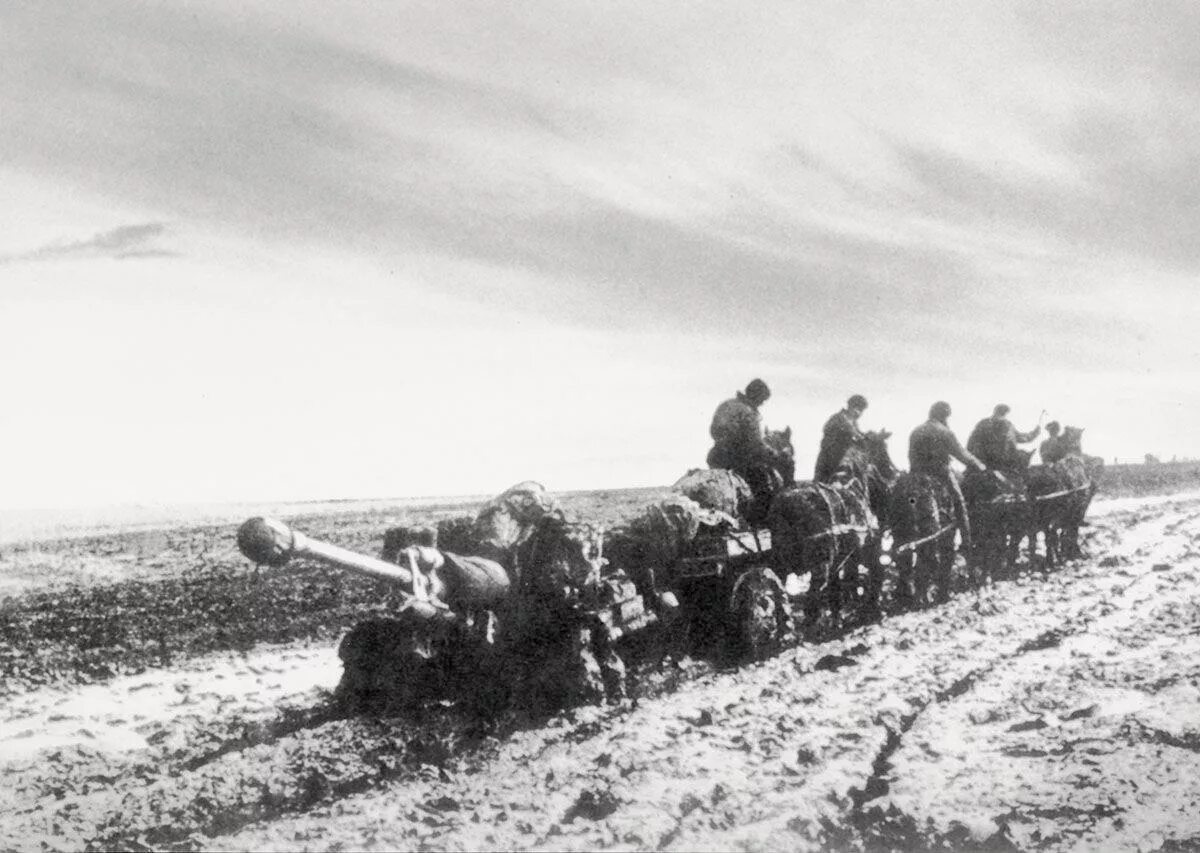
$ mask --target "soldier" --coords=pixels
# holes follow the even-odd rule
[[[926,474],[936,478],[947,486],[953,497],[964,547],[969,547],[971,543],[970,527],[965,501],[957,479],[950,467],[951,457],[981,471],[986,470],[985,464],[963,447],[947,423],[951,410],[950,404],[939,400],[930,408],[928,420],[913,430],[910,436],[909,449],[910,472],[914,474]]]
[[[1045,427],[1050,436],[1040,444],[1039,451],[1043,464],[1052,464],[1067,456],[1065,437],[1060,435],[1061,426],[1058,421],[1051,421]]]
[[[770,396],[770,390],[762,379],[754,379],[746,387],[745,391],[721,403],[716,410],[711,421],[710,432],[714,444],[707,455],[707,464],[712,468],[722,468],[731,470],[743,477],[750,486],[756,501],[761,507],[769,504],[771,487],[771,472],[782,455],[766,443],[759,408]]]
[[[1041,422],[1032,430],[1027,432],[1019,432],[1007,417],[1011,407],[1003,403],[995,406],[992,416],[983,419],[976,424],[969,437],[966,448],[989,467],[1001,471],[1010,471],[1023,469],[1025,460],[1016,445],[1033,441],[1041,432]]]
[[[834,414],[824,423],[823,434],[814,474],[814,481],[830,483],[847,449],[862,439],[863,435],[857,422],[869,404],[863,395],[855,394],[848,399],[845,408]]]

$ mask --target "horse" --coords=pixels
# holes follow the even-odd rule
[[[897,473],[885,444],[890,432],[870,433],[846,451],[832,483],[800,483],[779,493],[772,502],[766,523],[771,533],[772,564],[780,575],[810,573],[810,585],[804,604],[807,631],[816,634],[823,610],[827,607],[835,628],[841,623],[843,611],[857,598],[859,563],[869,566],[864,606],[869,619],[878,615],[881,582],[879,556],[881,527],[879,519],[886,514],[887,492]],[[843,572],[854,581],[844,586]]]
[[[891,491],[888,505],[893,543],[892,556],[897,572],[897,601],[902,604],[921,605],[928,603],[931,586],[936,590],[936,601],[943,602],[949,598],[956,552],[955,534],[959,521],[949,486],[939,478],[928,474],[916,474],[905,472],[898,477]]]
[[[1087,511],[1094,496],[1104,469],[1103,458],[1083,453],[1081,444],[1084,428],[1066,426],[1063,431],[1062,442],[1067,455],[1050,467],[1058,466],[1060,483],[1071,490],[1065,497],[1061,513],[1058,541],[1061,556],[1066,559],[1077,559],[1083,556],[1079,541],[1079,529],[1084,523]]]
[[[764,437],[764,442],[779,454],[771,466],[774,475],[772,482],[774,487],[773,493],[795,485],[795,466],[794,449],[792,441],[792,430],[789,425],[782,430],[765,430]]]
[[[1062,436],[1066,455],[1052,464],[1032,466],[1028,469],[1027,488],[1030,503],[1029,552],[1031,561],[1035,558],[1037,534],[1042,533],[1045,549],[1045,566],[1052,568],[1063,560],[1080,558],[1082,554],[1079,544],[1079,530],[1096,490],[1098,480],[1103,470],[1102,459],[1084,456],[1081,447],[1082,428],[1066,427]]]
[[[1030,526],[1030,505],[1026,486],[1029,455],[1023,455],[1026,462],[1024,470],[1003,472],[994,470],[965,472],[962,487],[971,522],[973,547],[968,561],[978,583],[1012,569],[1016,562],[1020,542],[1028,533]]]

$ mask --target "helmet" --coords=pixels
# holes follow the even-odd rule
[[[868,403],[865,397],[856,393],[850,397],[847,402],[847,408],[851,408],[855,409],[864,410],[868,407]]]
[[[1007,404],[1002,403],[995,406],[993,412],[993,417],[1002,417],[1008,414],[1011,410]]]
[[[763,380],[756,378],[748,383],[745,390],[744,395],[748,398],[758,403],[765,402],[771,395],[770,389]]]
[[[942,401],[938,401],[933,404],[929,411],[929,415],[930,419],[942,421],[946,420],[951,415],[951,408],[948,402]]]

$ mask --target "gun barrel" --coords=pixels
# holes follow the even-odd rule
[[[242,554],[255,563],[276,567],[283,566],[295,557],[311,559],[339,568],[398,584],[408,591],[413,590],[413,577],[407,568],[372,557],[357,553],[294,531],[281,521],[256,516],[244,522],[238,530],[237,543]]]

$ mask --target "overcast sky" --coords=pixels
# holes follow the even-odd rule
[[[891,428],[896,459],[933,400],[949,399],[960,436],[1003,400],[1022,429],[1048,415],[1085,428],[1085,449],[1109,457],[1200,455],[1200,310],[1195,294],[1200,250],[1200,5],[1180,3],[561,2],[174,2],[7,0],[0,12],[0,395],[0,505],[13,507],[122,502],[491,493],[528,477],[557,489],[665,484],[704,460],[711,409],[756,375],[775,390],[762,412],[769,425],[794,427],[802,472],[811,469],[822,421],[854,392],[871,399],[863,425]]]

